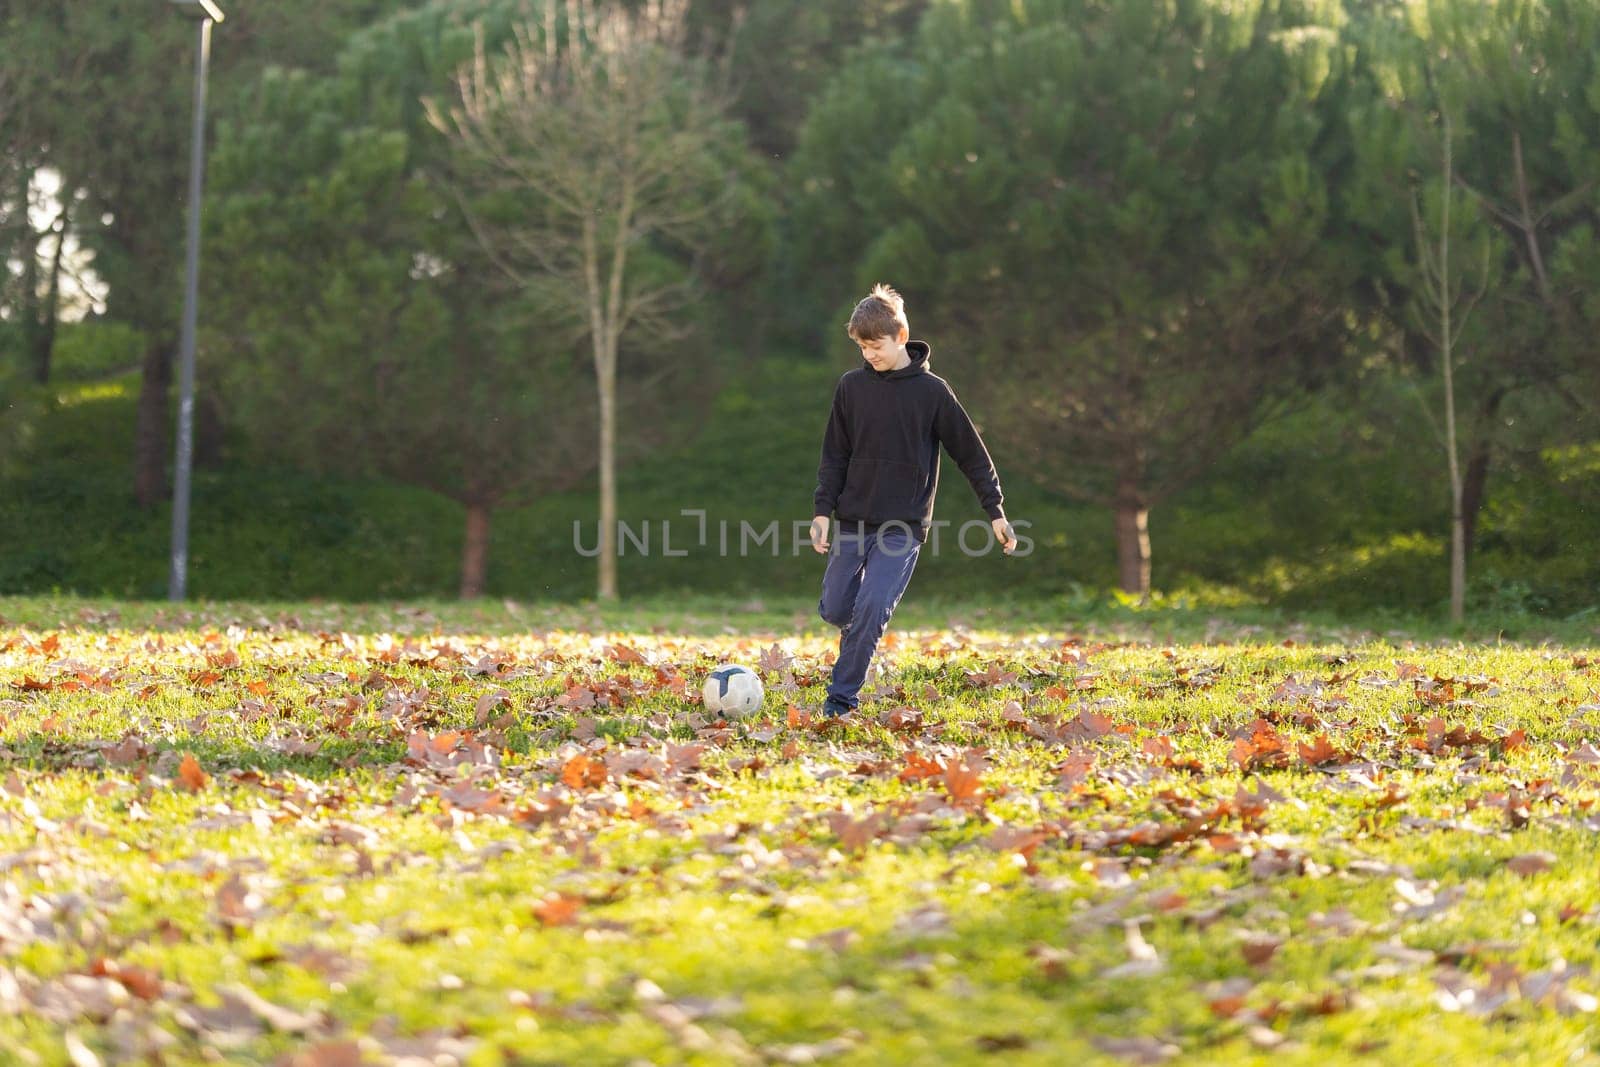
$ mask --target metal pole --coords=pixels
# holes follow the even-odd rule
[[[169,600],[180,601],[186,597],[188,543],[193,437],[194,390],[201,204],[204,148],[204,121],[212,20],[204,17],[200,22],[194,101],[190,164],[185,296],[180,345],[180,394],[177,430]]]

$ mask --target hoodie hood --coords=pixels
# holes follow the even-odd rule
[[[926,373],[931,355],[931,346],[922,340],[908,340],[905,345],[910,364],[897,370],[879,371],[863,358],[863,366],[877,377],[886,380],[910,377]]]

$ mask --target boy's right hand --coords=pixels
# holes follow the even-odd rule
[[[828,535],[830,526],[830,517],[826,515],[818,515],[813,518],[810,531],[811,539],[815,551],[819,553],[826,553],[829,549]]]

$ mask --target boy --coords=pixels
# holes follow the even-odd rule
[[[841,642],[823,710],[825,722],[852,713],[876,646],[909,581],[932,521],[941,443],[969,480],[1007,555],[1018,545],[1002,506],[1003,495],[994,466],[975,427],[948,384],[928,369],[930,345],[910,338],[902,297],[891,287],[880,284],[855,306],[846,328],[866,362],[838,380],[825,433],[815,493],[811,539],[816,552],[828,553],[830,516],[836,513],[840,521],[838,549],[827,564],[818,610],[823,619],[841,629]]]

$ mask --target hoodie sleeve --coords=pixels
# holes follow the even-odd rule
[[[830,413],[823,440],[814,499],[813,515],[831,515],[844,485],[851,452],[851,448],[844,406],[844,383],[841,378],[835,389]]]
[[[1004,518],[1003,493],[990,456],[975,426],[953,391],[946,384],[935,419],[935,430],[939,440],[955,461],[971,485],[983,509],[991,520]]]

